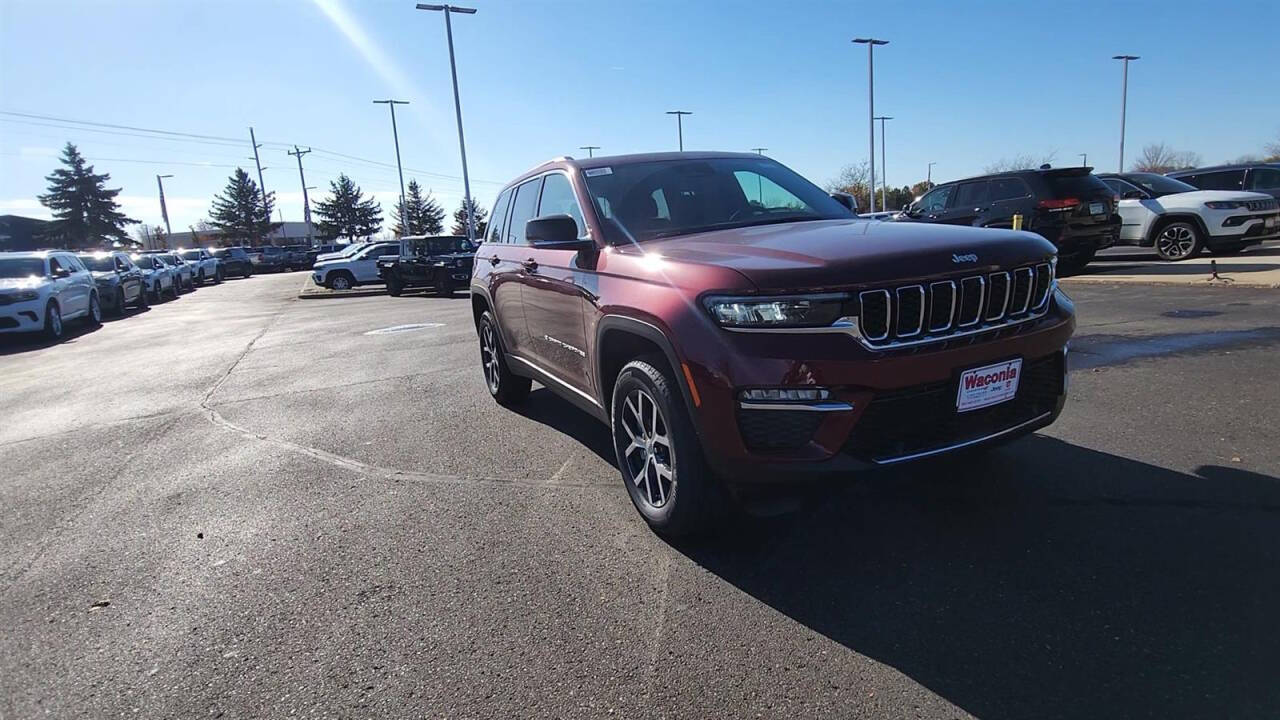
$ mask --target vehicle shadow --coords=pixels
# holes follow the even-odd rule
[[[1033,436],[991,453],[872,472],[793,516],[750,524],[711,544],[676,544],[676,548],[735,587],[848,649],[891,666],[970,713],[984,718],[1119,717],[1280,717],[1280,635],[1276,599],[1280,593],[1280,479],[1229,467],[1205,466],[1192,476],[1044,437]]]
[[[57,341],[51,341],[39,332],[0,335],[0,356],[10,355],[39,350],[65,344],[73,343],[81,337],[100,331],[108,324],[114,322],[116,318],[104,317],[102,326],[90,326],[79,320],[69,321],[65,324],[63,338]]]
[[[548,389],[537,386],[529,395],[525,402],[511,408],[518,414],[552,428],[575,439],[611,466],[616,467],[616,459],[609,428],[588,414],[580,410]]]

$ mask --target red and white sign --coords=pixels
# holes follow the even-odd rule
[[[990,406],[1012,399],[1016,394],[1022,367],[1022,359],[1016,359],[1009,361],[964,371],[960,377],[957,399],[957,412],[963,412]]]

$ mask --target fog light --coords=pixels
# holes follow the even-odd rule
[[[740,397],[741,401],[758,402],[814,402],[829,399],[830,393],[826,388],[759,388],[740,391]]]

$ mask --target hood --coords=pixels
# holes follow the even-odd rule
[[[113,271],[91,271],[91,275],[95,281],[109,281],[118,279],[118,275]]]
[[[1155,199],[1163,203],[1176,202],[1181,205],[1200,204],[1211,201],[1246,201],[1273,200],[1272,196],[1263,193],[1234,190],[1199,190],[1187,192],[1170,194]]]
[[[31,276],[21,278],[0,278],[0,290],[29,289],[38,287],[44,283],[45,279],[41,277]]]
[[[732,268],[751,280],[762,292],[844,288],[869,285],[902,284],[939,277],[974,274],[1042,262],[1055,255],[1055,248],[1043,238],[1030,232],[915,223],[854,220],[827,220],[731,229],[645,242],[638,248],[619,248],[619,252],[655,252],[671,260]]]

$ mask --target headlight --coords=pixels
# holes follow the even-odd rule
[[[29,301],[38,299],[39,295],[38,291],[32,290],[22,290],[11,296],[15,302]]]
[[[1205,203],[1206,207],[1217,210],[1228,210],[1241,208],[1247,206],[1247,201],[1211,201]]]
[[[844,315],[844,305],[849,296],[841,293],[769,297],[731,297],[715,296],[704,299],[705,305],[715,321],[723,327],[736,328],[789,328],[822,327],[831,325]]]

